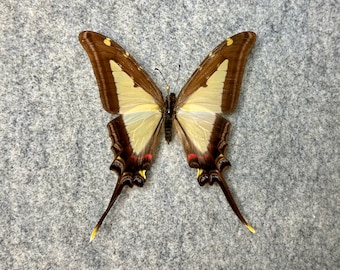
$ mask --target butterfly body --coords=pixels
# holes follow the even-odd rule
[[[143,186],[146,179],[146,172],[150,169],[162,128],[164,127],[165,138],[168,143],[171,141],[174,127],[182,143],[190,167],[198,169],[197,178],[200,185],[218,183],[235,213],[241,221],[249,230],[254,231],[240,213],[224,178],[223,172],[230,164],[225,154],[228,145],[227,138],[231,125],[229,121],[222,114],[233,112],[236,107],[247,57],[255,42],[256,36],[254,32],[244,32],[227,39],[218,46],[207,56],[182,89],[177,98],[174,93],[169,93],[164,100],[161,92],[153,81],[138,63],[120,46],[109,38],[97,33],[86,31],[79,34],[79,40],[90,58],[98,84],[101,100],[105,110],[118,116],[108,123],[109,134],[112,141],[112,148],[115,158],[111,165],[110,169],[115,171],[118,176],[117,184],[109,204],[90,237],[93,239],[102,222],[119,195],[125,185],[132,186]]]
[[[172,125],[174,117],[175,112],[174,107],[175,107],[176,97],[175,93],[171,93],[166,96],[165,103],[164,119],[165,139],[169,144],[172,139]]]

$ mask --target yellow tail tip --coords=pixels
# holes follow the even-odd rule
[[[245,225],[250,232],[255,233],[256,232],[254,228],[248,224]]]
[[[91,243],[93,241],[95,237],[98,230],[97,225],[93,230],[91,234],[90,241]]]

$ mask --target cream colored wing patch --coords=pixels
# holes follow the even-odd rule
[[[198,151],[202,154],[207,151],[207,148],[213,127],[214,122],[216,117],[215,113],[211,112],[199,112],[197,111],[193,112],[189,112],[181,110],[176,114],[176,118],[180,125],[174,125],[178,128],[183,128],[184,132],[188,138],[194,145]]]
[[[127,130],[131,145],[133,147],[135,154],[141,154],[143,150],[152,137],[158,125],[161,120],[162,116],[160,112],[143,111],[143,112],[132,113],[124,114],[123,119]]]
[[[140,87],[136,87],[133,79],[128,74],[124,72],[118,64],[112,60],[110,60],[110,65],[116,86],[119,101],[120,113],[122,114],[138,112],[147,111],[160,111],[159,106],[155,102],[152,96],[146,92]]]
[[[188,98],[185,103],[177,112],[176,117],[180,125],[189,139],[190,139],[198,151],[202,153],[206,152],[215,119],[215,113],[221,113],[221,109],[223,89],[228,67],[228,58],[222,62],[218,68],[206,82],[207,86],[205,87],[201,87],[191,95]]]
[[[210,77],[206,82],[207,86],[205,87],[200,87],[199,89],[189,96],[185,103],[180,109],[186,111],[193,111],[210,112],[221,113],[222,96],[224,84],[228,68],[228,58],[222,62],[218,68]]]
[[[123,118],[130,141],[135,153],[140,154],[153,135],[162,117],[161,110],[154,100],[153,97],[146,92],[140,87],[135,85],[134,80],[128,74],[124,72],[118,64],[112,60],[110,60],[110,66],[116,87],[120,110],[119,111],[123,116]]]

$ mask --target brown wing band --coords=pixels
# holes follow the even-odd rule
[[[127,132],[124,123],[121,115],[109,122],[108,127],[110,137],[112,142],[112,146],[111,148],[114,154],[115,158],[110,167],[110,169],[115,171],[118,175],[122,177],[122,181],[130,186],[136,185],[141,186],[143,185],[144,181],[141,182],[141,177],[145,180],[143,176],[139,172],[144,171],[150,169],[151,165],[152,157],[152,153],[145,153],[141,155],[136,155],[133,150],[131,146]]]
[[[176,107],[182,107],[185,103],[188,97],[201,87],[206,87],[206,83],[207,81],[217,69],[222,62],[227,59],[228,61],[228,67],[223,88],[223,96],[221,102],[221,113],[229,113],[233,112],[237,105],[243,75],[247,59],[256,39],[256,34],[252,32],[243,32],[233,36],[220,44],[207,56],[196,71],[192,75],[179,94]],[[229,45],[228,40],[233,42]]]
[[[161,93],[153,81],[132,56],[127,52],[117,43],[98,33],[87,31],[79,33],[79,41],[89,56],[96,78],[102,103],[104,109],[110,113],[119,114],[120,109],[115,80],[110,65],[110,60],[112,60],[120,65],[123,71],[127,73],[134,80],[135,84],[139,86],[153,97],[155,101],[159,106],[163,106],[163,98]]]
[[[91,236],[91,241],[94,238],[102,223],[110,210],[121,193],[124,186],[127,185],[132,188],[135,185],[139,187],[143,186],[146,180],[146,171],[151,167],[152,157],[152,153],[146,153],[142,155],[135,155],[130,143],[128,135],[121,115],[120,115],[109,122],[108,127],[109,134],[112,141],[112,146],[111,148],[115,156],[115,158],[110,167],[111,170],[115,171],[118,175],[118,179],[113,194],[107,207],[94,229]]]
[[[230,48],[230,52],[228,52],[228,57],[230,65],[228,67],[228,71],[225,80],[222,103],[221,107],[223,113],[230,113],[234,111],[237,105],[245,67],[248,56],[256,40],[256,34],[252,32],[243,32],[230,38],[235,41],[231,46],[226,48],[225,50]]]
[[[230,122],[221,116],[217,115],[211,137],[208,146],[208,151],[202,157],[192,153],[188,154],[188,162],[190,167],[200,169],[199,174],[197,178],[198,183],[202,186],[208,183],[211,185],[215,182],[217,182],[221,188],[226,198],[232,209],[237,216],[240,220],[250,231],[254,232],[254,229],[250,226],[241,213],[225,180],[223,176],[223,171],[230,166],[230,163],[226,157],[225,154],[228,146],[227,139],[231,126]]]

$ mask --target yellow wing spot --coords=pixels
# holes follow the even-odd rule
[[[203,169],[198,169],[197,172],[197,178],[202,175],[203,171]]]
[[[107,38],[103,41],[106,46],[111,46],[111,42],[110,38]]]
[[[167,85],[166,84],[165,89],[168,93],[170,91],[170,87],[171,86]]]
[[[255,233],[256,232],[254,228],[248,224],[246,225],[245,225],[248,229],[250,232]]]
[[[91,243],[93,241],[95,237],[98,230],[98,229],[97,225],[93,230],[91,234],[90,241]]]
[[[231,38],[227,38],[226,43],[227,41],[227,46],[231,46],[233,44],[233,40]]]
[[[216,55],[212,52],[210,52],[209,55],[210,58],[212,58]]]
[[[123,160],[119,155],[118,157],[117,155],[116,160],[121,161],[124,165],[125,167],[125,160]]]
[[[146,178],[146,170],[140,170],[139,173],[145,180]]]
[[[129,57],[129,54],[126,50],[124,54],[125,57]]]

